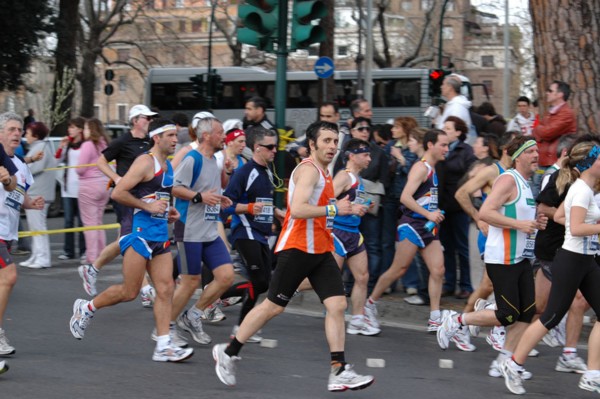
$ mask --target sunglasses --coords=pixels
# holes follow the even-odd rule
[[[276,144],[262,145],[264,144],[257,144],[260,146],[264,148],[265,148],[270,151],[274,150],[277,146]]]
[[[366,126],[359,126],[361,127],[356,127],[353,129],[360,131],[370,131],[370,127]]]

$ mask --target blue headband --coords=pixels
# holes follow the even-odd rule
[[[354,154],[366,153],[370,153],[370,147],[367,147],[364,146],[350,150],[347,150],[346,152]]]
[[[596,145],[588,152],[588,153],[586,157],[575,165],[575,167],[580,173],[590,168],[600,155],[600,147]]]

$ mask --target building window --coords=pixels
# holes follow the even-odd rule
[[[493,95],[494,91],[493,85],[493,81],[491,80],[482,80],[482,84],[486,87],[489,95]]]
[[[127,90],[127,81],[126,76],[119,76],[119,80],[118,84],[119,88],[119,91],[123,92]]]
[[[101,109],[100,105],[94,105],[94,117],[98,119],[100,119],[100,115]]]
[[[454,0],[449,0],[446,5],[446,11],[449,12],[454,11]]]
[[[442,38],[445,40],[452,40],[454,37],[453,31],[453,27],[449,26],[445,26],[442,30]]]
[[[121,122],[127,121],[127,116],[128,108],[127,104],[117,104],[117,112],[118,120]]]
[[[163,32],[171,32],[172,30],[172,22],[170,21],[164,21],[166,22],[162,22],[163,30]]]
[[[344,57],[348,55],[348,46],[338,46],[337,49],[337,55],[341,57]]]
[[[429,11],[434,5],[434,0],[421,0],[421,10],[425,11]]]
[[[185,54],[186,56],[186,50],[180,47],[178,47],[173,50],[172,55],[173,63],[176,65],[185,65],[186,59]]]
[[[481,56],[481,63],[482,67],[494,67],[494,56],[492,55],[483,55],[485,56]]]
[[[319,47],[317,46],[311,46],[307,48],[308,52],[308,55],[311,56],[319,56]]]
[[[185,1],[183,0],[176,0],[175,3],[175,8],[183,8],[185,5]]]
[[[192,23],[192,32],[200,32],[202,31],[203,21],[201,20],[193,20]]]
[[[101,80],[100,77],[96,76],[94,83],[94,91],[100,91],[101,84]]]
[[[118,49],[117,52],[118,61],[122,62],[126,62],[129,60],[130,54],[130,50],[128,49]]]
[[[403,0],[401,7],[402,5],[402,10],[407,11],[411,11],[413,8],[413,2],[409,0],[405,0],[404,2]]]
[[[179,23],[179,31],[182,33],[186,33],[187,28],[186,27],[186,21],[184,20],[180,20]]]

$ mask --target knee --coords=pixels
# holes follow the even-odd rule
[[[331,297],[325,300],[324,303],[328,314],[341,314],[343,315],[347,308],[347,299],[343,296],[337,296],[335,297]]]
[[[577,314],[581,314],[583,313],[588,309],[589,305],[588,303],[581,293],[578,291],[573,301],[569,311],[572,312],[576,312]]]
[[[173,280],[172,279],[168,279],[168,281],[162,282],[159,284],[155,284],[155,289],[157,297],[164,298],[168,298],[172,297],[174,290],[175,285]]]
[[[233,284],[235,276],[234,272],[232,267],[228,267],[229,270],[223,270],[223,273],[221,273],[215,274],[215,280],[220,286],[229,287]]]
[[[434,265],[430,268],[429,273],[430,271],[430,276],[435,279],[442,279],[444,276],[445,272],[445,268],[443,264],[438,264],[440,265]]]
[[[355,280],[355,285],[366,286],[368,282],[369,278],[369,274],[367,270],[363,270],[365,271],[359,271],[355,273],[353,273],[353,276]]]
[[[2,269],[0,269],[0,284],[4,285],[6,287],[11,288],[16,284],[17,278],[17,271],[15,266],[9,266],[9,267]]]
[[[269,283],[267,279],[266,278],[264,279],[260,279],[252,283],[255,295],[256,296],[265,292],[268,290]]]
[[[135,300],[140,292],[140,290],[138,289],[133,289],[125,287],[122,294],[122,301],[125,302],[129,302]]]

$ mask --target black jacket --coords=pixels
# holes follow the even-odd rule
[[[438,179],[439,197],[439,207],[447,213],[462,211],[462,209],[454,197],[455,194],[459,187],[458,183],[467,172],[471,165],[476,159],[471,146],[463,142],[459,142],[453,150],[448,152],[446,160],[437,164],[436,171]]]

